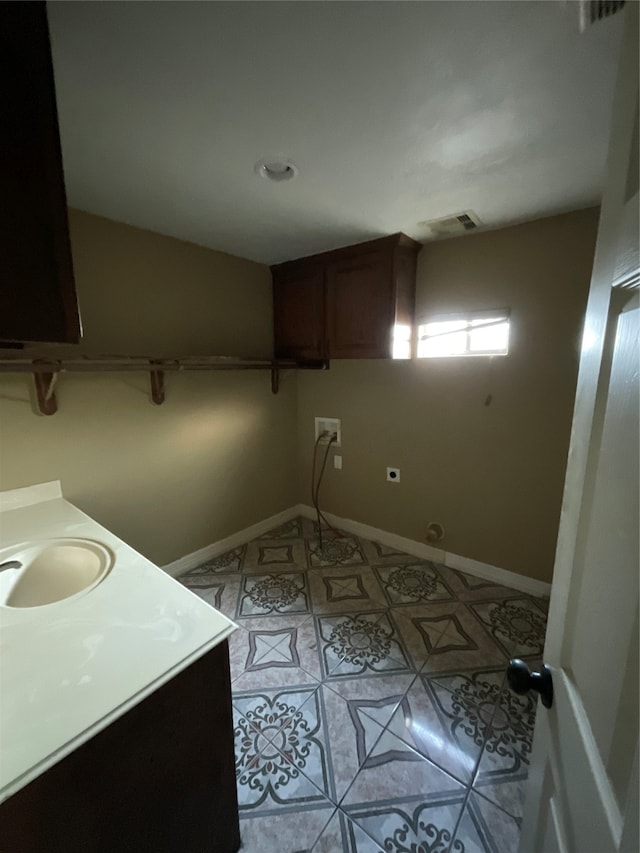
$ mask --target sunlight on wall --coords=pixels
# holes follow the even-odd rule
[[[234,403],[213,410],[208,407],[196,412],[190,412],[177,427],[175,433],[169,438],[172,442],[177,441],[191,453],[199,454],[215,441],[218,454],[223,448],[220,443],[228,447],[233,447],[251,435],[259,432],[265,419],[265,412],[260,407],[249,403],[244,404]]]

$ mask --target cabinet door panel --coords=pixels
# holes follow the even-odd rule
[[[77,342],[81,335],[72,269],[53,76],[45,3],[0,3],[0,95],[2,102],[2,132],[0,136],[0,191],[2,198],[0,222],[0,341]]]
[[[394,295],[392,254],[378,252],[359,256],[329,265],[327,273],[328,296],[329,355],[333,358],[388,358],[391,354],[391,342],[394,317]]]
[[[321,359],[326,357],[325,340],[324,272],[321,266],[283,275],[275,274],[273,284],[275,353],[277,358]]]
[[[224,641],[0,805],[0,847],[13,853],[159,853],[235,853],[240,845],[234,753],[228,642]]]

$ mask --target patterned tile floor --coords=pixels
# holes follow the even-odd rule
[[[378,853],[516,853],[536,706],[532,697],[518,697],[505,688],[505,665],[514,654],[538,664],[543,648],[547,602],[349,535],[326,534],[321,549],[313,523],[301,517],[202,565],[180,579],[192,590],[241,625],[229,641],[235,727],[237,779],[244,853]]]

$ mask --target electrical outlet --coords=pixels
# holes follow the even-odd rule
[[[398,468],[386,467],[386,480],[395,483],[400,483],[400,469]]]
[[[340,455],[334,455],[334,469],[341,470],[342,470],[342,456]]]
[[[322,417],[315,417],[315,441],[324,433],[328,433],[329,435],[336,434],[337,440],[331,443],[333,447],[341,447],[341,421],[337,419]],[[327,437],[320,442],[325,444],[329,441]]]

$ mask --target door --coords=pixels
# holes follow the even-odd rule
[[[520,846],[521,853],[617,853],[638,850],[638,603],[639,545],[638,394],[640,308],[638,294],[637,168],[638,4],[626,4],[624,38],[612,128],[606,184],[585,325],[546,640],[545,661],[552,669],[554,699],[549,711],[539,705]]]

